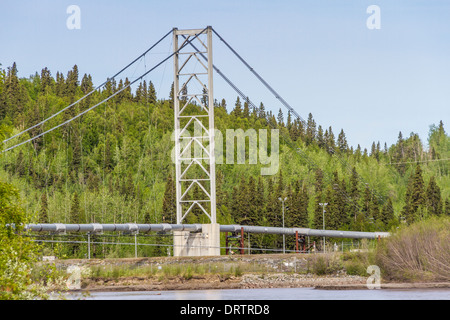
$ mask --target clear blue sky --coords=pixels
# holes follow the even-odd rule
[[[47,66],[55,77],[57,70],[65,74],[74,64],[78,65],[81,74],[90,73],[97,85],[120,69],[175,26],[181,29],[201,28],[211,24],[295,109],[305,119],[312,113],[317,123],[326,128],[331,125],[335,136],[343,127],[350,145],[369,149],[373,141],[390,145],[396,142],[400,130],[406,137],[412,132],[418,133],[425,144],[429,126],[443,120],[447,133],[450,129],[450,1],[322,0],[312,1],[288,0],[166,1],[120,1],[2,0],[0,4],[0,62],[4,69],[16,61],[20,77],[27,77]],[[234,57],[219,40],[214,38],[214,63],[256,103],[262,102],[276,113],[282,107]],[[168,96],[173,70],[170,61],[146,78],[152,81],[161,97]],[[132,78],[155,64],[170,53],[171,41],[170,37],[126,76]],[[230,109],[238,96],[216,74],[214,92],[216,99],[226,98]],[[81,8],[81,30],[70,30],[66,27],[67,7],[73,3]],[[369,30],[365,23],[370,16],[365,9],[373,3],[381,8],[381,30]]]

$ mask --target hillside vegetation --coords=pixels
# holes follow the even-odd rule
[[[262,164],[246,164],[216,164],[218,223],[282,226],[280,196],[286,197],[285,226],[322,228],[322,208],[318,203],[327,202],[325,220],[327,229],[374,231],[390,230],[403,223],[408,224],[433,216],[450,215],[450,180],[449,176],[450,138],[439,118],[430,128],[425,144],[417,134],[404,135],[400,131],[397,143],[390,146],[374,141],[371,150],[349,147],[344,130],[316,123],[310,112],[305,123],[280,110],[276,116],[265,108],[262,101],[257,109],[237,97],[236,101],[215,100],[215,127],[225,133],[226,129],[280,129],[280,170],[273,176],[260,175]],[[152,82],[143,81],[134,92],[129,88],[81,117],[39,138],[4,153],[0,156],[0,178],[19,189],[31,223],[176,223],[174,201],[174,165],[171,160],[173,121],[173,102],[155,89]],[[90,75],[79,76],[76,64],[66,75],[58,71],[54,78],[47,68],[27,78],[19,78],[16,64],[0,72],[0,123],[3,140],[49,117],[94,89]],[[47,122],[4,144],[4,149],[43,132],[69,119],[127,85],[129,79],[109,81],[106,86]],[[252,247],[274,248],[280,246],[281,238],[274,236],[253,236]],[[185,223],[203,222],[205,218],[199,210],[192,210]],[[154,246],[146,249],[147,255],[166,255],[166,250]],[[68,256],[81,255],[80,250],[65,251]],[[288,239],[287,246],[293,249],[293,242]],[[108,249],[102,248],[102,255],[108,254]]]

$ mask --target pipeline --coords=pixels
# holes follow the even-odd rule
[[[192,232],[202,232],[202,224],[136,224],[132,223],[122,224],[100,224],[96,223],[88,224],[65,224],[56,223],[52,224],[27,224],[24,229],[28,231],[39,232],[48,232],[62,234],[69,232],[88,233],[119,232],[127,233],[131,234],[153,232],[187,231]],[[376,239],[390,236],[388,232],[370,232],[352,231],[330,230],[325,230],[305,228],[289,228],[275,227],[253,226],[229,225],[220,225],[220,232],[227,232],[236,233],[241,232],[241,227],[247,233],[294,235],[298,232],[298,235],[324,237],[340,238],[367,239]]]

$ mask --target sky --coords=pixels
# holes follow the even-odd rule
[[[171,0],[160,1],[131,0],[127,1],[47,0],[1,0],[0,5],[0,62],[5,69],[16,61],[20,77],[27,77],[47,66],[55,78],[57,70],[65,74],[76,64],[81,76],[85,73],[91,74],[95,85],[99,85],[143,52],[174,27],[182,29],[213,27],[297,112],[305,120],[312,114],[317,124],[325,128],[331,126],[336,137],[343,128],[350,146],[370,149],[373,141],[390,146],[396,142],[400,130],[405,138],[412,132],[417,133],[426,145],[430,125],[443,121],[447,133],[450,127],[450,1],[380,0],[270,0],[185,1]],[[276,114],[281,107],[285,117],[288,111],[272,95],[221,42],[218,38],[213,37],[214,64],[229,78],[257,105],[261,102]],[[168,37],[123,75],[134,79],[172,53],[172,38]],[[144,78],[153,82],[160,98],[167,98],[173,78],[173,61],[169,60]],[[215,73],[214,80],[214,97],[219,100],[225,98],[230,112],[238,95]],[[71,5],[79,6],[79,29],[68,29],[67,22],[73,13],[66,10]],[[367,9],[371,5],[379,6],[379,17]],[[369,29],[367,20],[371,26],[374,22],[379,28]]]

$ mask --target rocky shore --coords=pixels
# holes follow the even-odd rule
[[[188,257],[180,258],[168,257],[162,258],[75,260],[63,260],[55,262],[59,269],[66,269],[71,266],[77,266],[91,270],[98,268],[102,270],[117,269],[126,273],[130,270],[146,269],[144,273],[111,275],[111,274],[91,275],[83,278],[81,282],[81,291],[91,292],[102,291],[152,291],[183,290],[275,288],[297,288],[306,287],[320,289],[338,290],[353,289],[368,289],[367,282],[368,276],[349,275],[342,270],[326,275],[319,275],[309,272],[309,256],[293,255],[251,255],[234,257],[206,257],[196,258]],[[438,283],[396,283],[388,282],[382,279],[381,284],[381,289],[403,289],[450,288],[450,282]],[[193,268],[197,266],[203,268],[203,272],[186,273],[186,268]],[[177,268],[182,271],[174,273],[166,272],[165,268]]]
[[[187,290],[226,289],[244,289],[267,288],[297,288],[306,287],[325,290],[367,290],[368,288],[365,277],[344,275],[336,276],[318,276],[310,274],[291,274],[276,273],[268,275],[252,274],[247,274],[237,277],[233,276],[227,277],[216,275],[195,276],[188,280],[181,277],[172,277],[163,279],[135,277],[123,278],[116,280],[90,280],[84,283],[81,291],[93,292],[100,291],[105,292],[118,291],[150,291]],[[396,289],[400,290],[413,289],[434,289],[441,288],[450,289],[450,283],[445,282],[439,283],[420,282],[410,283],[394,283],[390,282],[386,283],[381,282],[381,289]]]
[[[82,290],[91,292],[98,291],[150,291],[216,289],[240,289],[263,288],[284,288],[342,286],[360,285],[362,287],[367,279],[357,276],[316,276],[309,274],[304,275],[300,274],[293,274],[273,273],[271,274],[244,274],[240,276],[206,275],[198,276],[194,276],[188,280],[180,276],[168,277],[161,279],[154,277],[131,277],[112,280],[105,279],[84,281]]]

